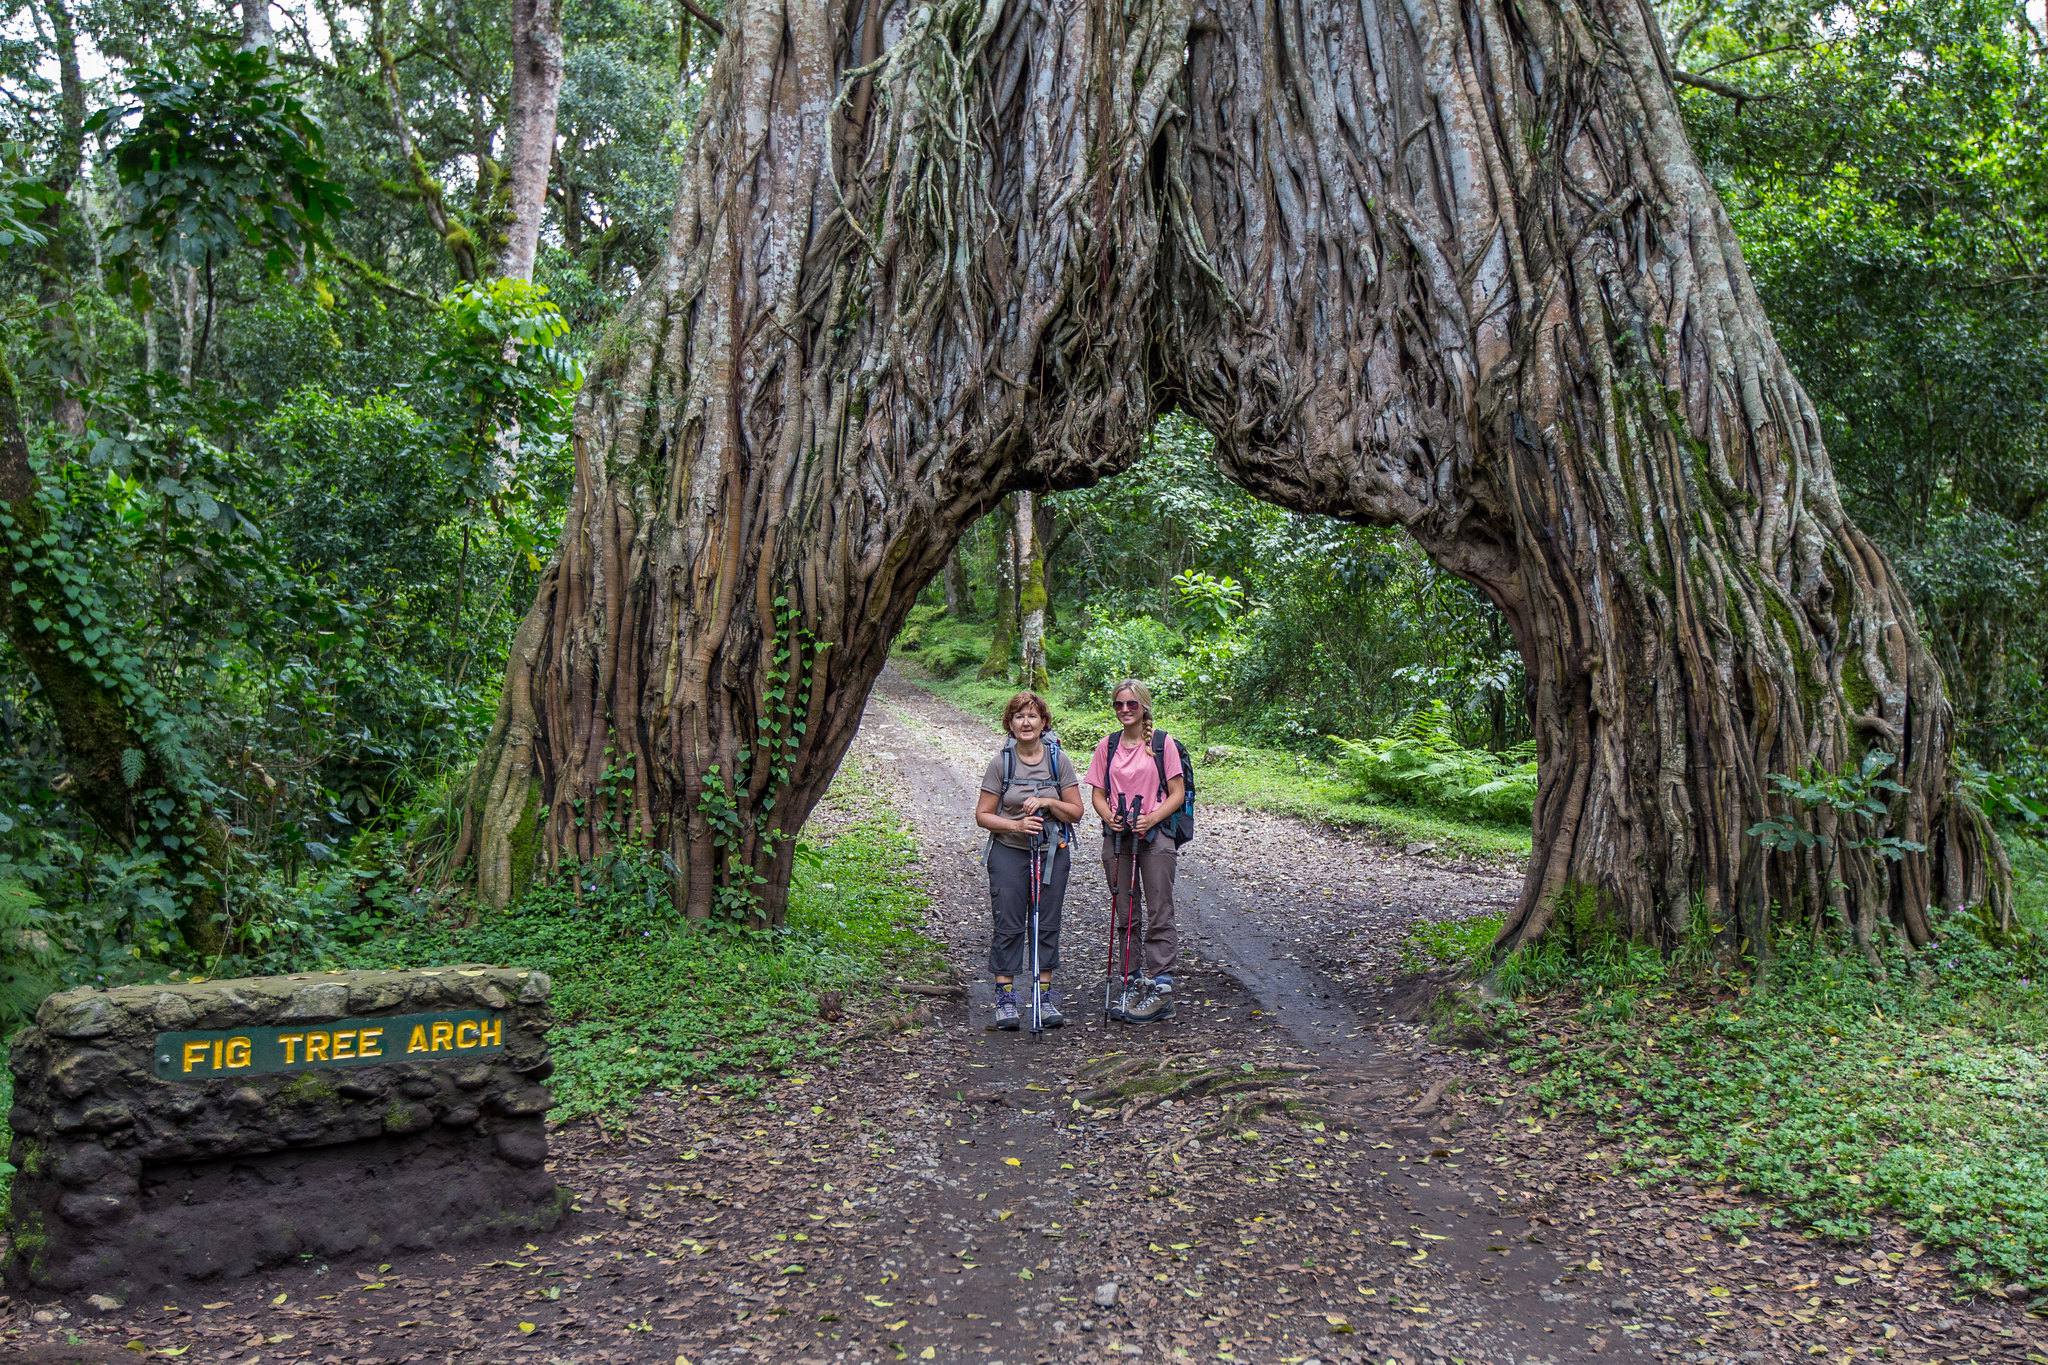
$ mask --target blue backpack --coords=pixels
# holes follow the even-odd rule
[[[1059,779],[1064,751],[1055,733],[1048,731],[1042,737],[1053,782],[1055,798],[1059,793]],[[1007,738],[1003,750],[1002,781],[1005,795],[1015,775],[1016,761],[1016,739],[1012,736]],[[1063,844],[1071,844],[1072,828],[1068,823],[1047,817],[1051,829],[1055,836],[1053,848]],[[1050,876],[1051,868],[1048,862],[1046,876]]]
[[[1174,745],[1180,762],[1184,784],[1184,799],[1180,808],[1158,827],[1171,837],[1177,847],[1195,836],[1195,782],[1192,765],[1187,751],[1181,741],[1156,728],[1152,732],[1150,749],[1159,777],[1157,799],[1163,802],[1168,792],[1164,761],[1164,746],[1170,740]],[[1121,739],[1121,732],[1112,732],[1108,738],[1107,764],[1113,764]]]

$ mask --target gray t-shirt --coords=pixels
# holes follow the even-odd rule
[[[1062,748],[1057,782],[1051,770],[1051,752],[1049,746],[1042,745],[1036,762],[1027,763],[1020,753],[1016,758],[1007,791],[1003,785],[1004,755],[999,751],[987,767],[979,790],[998,795],[997,813],[1005,819],[1022,819],[1025,815],[1023,801],[1032,795],[1055,800],[1065,791],[1077,787],[1079,778],[1071,761]],[[1029,848],[1029,835],[1003,831],[992,834],[996,840],[1018,849]]]

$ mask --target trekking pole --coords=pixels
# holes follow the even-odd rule
[[[1042,816],[1040,830],[1031,837],[1029,869],[1031,880],[1028,902],[1030,927],[1031,1033],[1034,1042],[1042,1042],[1042,984],[1040,966],[1040,919],[1041,879],[1044,856],[1045,828]]]
[[[1105,1025],[1110,1019],[1112,995],[1116,980],[1116,959],[1119,942],[1117,915],[1119,874],[1122,868],[1123,824],[1125,817],[1125,795],[1118,794],[1116,808],[1116,822],[1110,834],[1112,856],[1110,866],[1111,922],[1109,928],[1103,1003],[1103,1014]]]
[[[1126,902],[1126,944],[1124,956],[1124,988],[1128,992],[1131,973],[1131,961],[1134,954],[1139,957],[1141,976],[1144,939],[1140,905],[1142,889],[1140,873],[1140,856],[1142,849],[1142,839],[1138,829],[1144,811],[1144,799],[1140,796],[1133,796],[1129,813],[1129,878]]]

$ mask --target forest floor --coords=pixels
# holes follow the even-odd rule
[[[1206,807],[1178,878],[1184,961],[1180,1016],[1168,1025],[1105,1024],[1099,998],[1107,919],[1096,835],[1084,827],[1068,900],[1065,986],[1074,1023],[1039,1040],[986,1029],[987,890],[969,813],[995,730],[890,672],[876,692],[857,745],[922,843],[933,936],[947,944],[962,991],[905,998],[898,1016],[851,1021],[839,1060],[745,1100],[652,1094],[621,1133],[576,1123],[554,1134],[555,1171],[579,1198],[559,1231],[534,1241],[397,1256],[389,1264],[299,1267],[94,1313],[84,1302],[0,1299],[0,1356],[40,1360],[665,1362],[1071,1361],[1422,1362],[1894,1360],[2048,1362],[2048,1330],[2014,1301],[1964,1298],[1940,1258],[1887,1227],[1854,1248],[1774,1230],[1731,1242],[1698,1219],[1741,1198],[1715,1186],[1638,1186],[1587,1122],[1540,1115],[1496,1061],[1430,1043],[1415,1015],[1425,985],[1403,971],[1399,945],[1414,922],[1499,911],[1514,897],[1515,875],[1493,864],[1432,862],[1274,815]]]

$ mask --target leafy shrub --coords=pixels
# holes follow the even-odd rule
[[[1331,736],[1341,751],[1339,769],[1369,792],[1439,809],[1468,818],[1499,823],[1526,823],[1531,817],[1537,786],[1537,764],[1529,744],[1500,755],[1464,747],[1454,737],[1452,711],[1441,699],[1415,711],[1385,735],[1363,742]]]
[[[1144,615],[1124,618],[1098,616],[1074,649],[1071,675],[1078,688],[1091,696],[1103,694],[1118,681],[1133,677],[1160,684],[1153,689],[1163,695],[1177,695],[1178,670],[1168,677],[1169,665],[1177,660],[1184,646],[1180,637],[1166,625]]]
[[[53,920],[34,891],[22,882],[11,878],[0,881],[0,1038],[9,1037],[18,1026],[28,1021],[43,997],[57,988],[61,955],[52,934]]]

